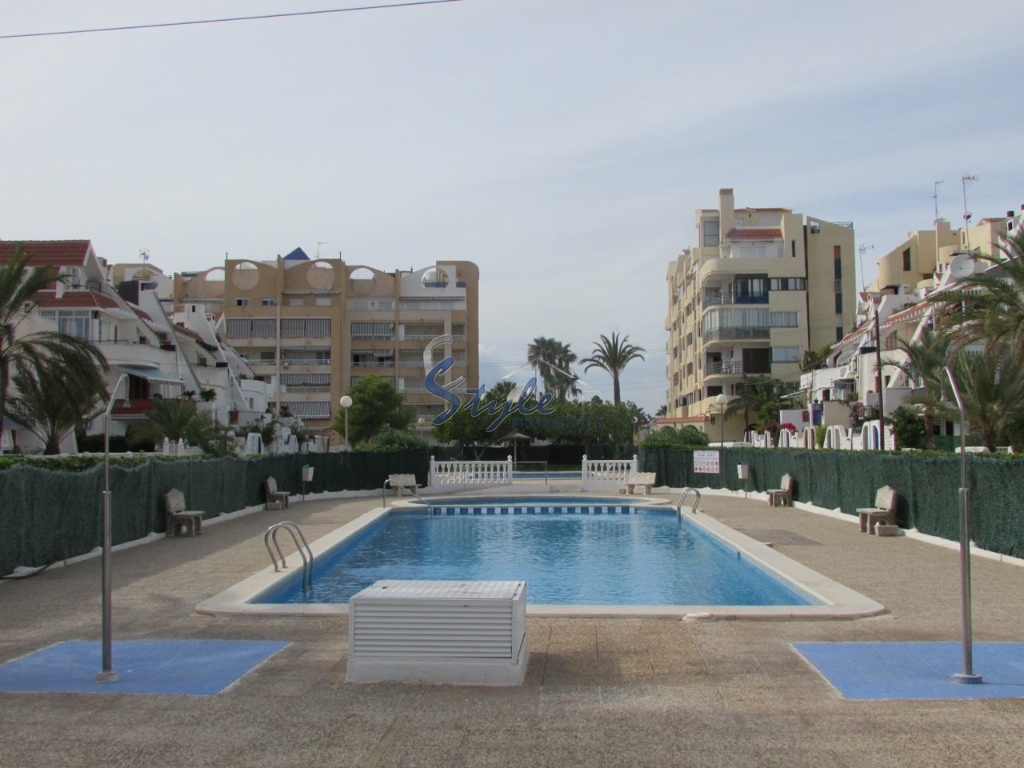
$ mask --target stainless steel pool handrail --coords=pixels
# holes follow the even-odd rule
[[[301,556],[303,563],[303,592],[312,588],[313,574],[313,554],[309,545],[298,525],[290,521],[283,521],[270,526],[265,533],[264,538],[265,545],[272,560],[275,572],[288,568],[285,557],[277,540],[277,535],[280,530],[285,530],[291,535],[297,551]],[[276,558],[271,543],[277,552]],[[278,557],[280,557],[280,568],[278,562]]]
[[[688,494],[692,493],[695,497],[691,509],[691,514],[696,514],[698,504],[700,503],[701,495],[697,489],[689,487],[684,487],[676,506],[677,508],[677,512],[681,517],[682,511],[682,506]]]
[[[433,514],[433,508],[431,504],[424,499],[416,492],[407,488],[405,490],[412,496],[426,506],[428,513]],[[389,478],[384,481],[382,492],[382,506],[386,508],[386,490],[391,487],[391,480]]]

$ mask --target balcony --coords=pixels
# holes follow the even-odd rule
[[[766,327],[733,327],[729,328],[723,328],[706,331],[703,336],[703,340],[704,344],[722,341],[749,340],[757,340],[770,341],[771,328]]]
[[[706,294],[702,299],[702,307],[705,308],[712,306],[735,304],[749,305],[754,304],[769,304],[769,293],[749,295],[738,295],[731,293],[714,293]]]

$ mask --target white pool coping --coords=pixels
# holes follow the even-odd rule
[[[652,618],[669,618],[689,620],[816,620],[854,619],[878,615],[887,612],[883,605],[789,558],[770,547],[726,526],[708,515],[683,512],[687,519],[774,575],[821,602],[814,605],[762,606],[686,605],[553,605],[527,604],[527,615],[535,617]],[[321,617],[348,614],[348,604],[261,604],[252,602],[296,573],[293,568],[279,572],[269,566],[250,577],[197,605],[197,612],[208,615],[295,616]],[[396,508],[412,505],[407,502],[397,502],[390,508],[377,508],[309,544],[316,559],[343,543]],[[666,499],[651,499],[651,505],[671,504]],[[300,562],[294,553],[290,556],[292,565]],[[610,505],[613,497],[606,497]]]

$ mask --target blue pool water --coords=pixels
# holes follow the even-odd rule
[[[680,520],[674,508],[645,506],[638,501],[559,498],[559,506],[551,508],[550,496],[545,500],[506,499],[431,501],[431,513],[396,509],[316,561],[313,590],[304,594],[299,579],[292,579],[260,598],[260,603],[346,603],[351,596],[380,579],[466,580],[527,580],[530,603],[562,605],[809,605],[817,601],[770,574],[685,518]]]

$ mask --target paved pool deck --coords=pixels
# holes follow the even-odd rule
[[[506,688],[346,683],[347,628],[345,617],[203,616],[194,606],[268,565],[262,532],[274,521],[293,519],[312,540],[380,505],[380,498],[294,500],[291,508],[210,521],[200,537],[162,539],[113,553],[113,637],[117,640],[283,640],[290,644],[218,696],[0,693],[0,766],[423,766],[730,766],[999,766],[1019,764],[1024,750],[1024,698],[908,701],[847,701],[791,647],[798,642],[957,641],[961,638],[958,552],[908,537],[882,538],[859,533],[857,523],[796,508],[771,508],[762,499],[704,495],[701,511],[887,606],[887,614],[867,619],[800,621],[700,621],[673,619],[528,618],[531,658],[523,686]],[[66,640],[101,639],[101,562],[96,557],[22,580],[0,582],[0,664]],[[979,642],[1024,642],[1024,568],[976,556],[973,560],[974,639]]]

